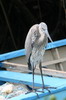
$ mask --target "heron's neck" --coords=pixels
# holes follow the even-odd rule
[[[44,40],[45,34],[44,35],[41,31],[40,34],[39,32],[40,36],[38,40],[38,44],[41,45],[42,44]]]

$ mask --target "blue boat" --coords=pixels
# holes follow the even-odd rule
[[[24,94],[20,94],[19,96],[13,97],[7,100],[66,100],[66,39],[62,40],[56,41],[52,43],[48,43],[47,47],[46,48],[46,52],[44,57],[45,57],[42,66],[43,64],[42,68],[43,66],[43,71],[44,77],[43,75],[45,86],[48,87],[54,87],[57,89],[49,88],[50,92],[45,89],[44,88],[44,92],[37,92],[40,91],[41,91],[42,83],[40,73],[38,67],[36,68],[35,81],[35,86],[37,89],[37,90],[36,94],[35,92],[31,92]],[[25,56],[25,49],[20,49],[22,50],[13,51],[8,53],[2,54],[0,56],[0,67],[3,68],[3,67],[7,69],[8,70],[0,70],[0,83],[3,84],[5,82],[17,83],[27,85],[29,85],[31,88],[32,84],[32,74],[27,73],[29,72],[29,71],[27,67]],[[27,75],[27,79],[26,77]]]

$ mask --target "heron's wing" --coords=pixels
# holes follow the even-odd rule
[[[29,31],[26,38],[25,43],[26,55],[27,60],[28,60],[30,55],[32,51],[32,43],[34,42],[33,38],[32,38],[35,31],[36,31],[36,26],[37,28],[38,24],[36,24],[32,26]]]

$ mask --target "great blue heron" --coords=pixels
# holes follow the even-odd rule
[[[28,64],[28,67],[31,71],[32,69],[33,75],[33,90],[34,88],[34,71],[36,67],[37,63],[38,64],[40,69],[42,81],[43,87],[42,85],[42,89],[43,91],[45,87],[44,84],[43,76],[42,71],[41,63],[43,59],[43,56],[45,52],[45,48],[48,42],[48,37],[52,43],[52,40],[48,32],[48,30],[47,25],[43,22],[39,23],[41,24],[36,24],[31,27],[27,35],[25,42],[26,56]]]

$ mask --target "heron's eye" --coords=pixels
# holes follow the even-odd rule
[[[42,30],[46,31],[45,30],[47,29],[42,28]]]

